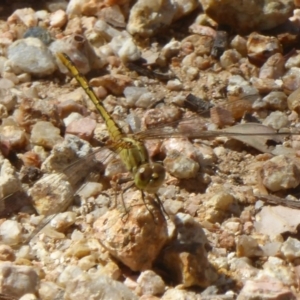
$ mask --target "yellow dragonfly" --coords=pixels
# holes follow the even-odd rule
[[[107,148],[118,154],[126,168],[132,175],[135,186],[142,192],[142,197],[144,202],[144,192],[154,194],[159,207],[164,211],[163,206],[158,196],[157,192],[165,180],[166,172],[162,164],[150,161],[148,153],[144,143],[144,139],[156,139],[172,137],[185,137],[193,139],[200,138],[207,138],[219,136],[225,136],[232,137],[247,143],[264,152],[268,152],[267,140],[271,137],[273,139],[278,139],[278,133],[271,128],[258,124],[246,124],[238,125],[221,130],[209,131],[203,131],[195,127],[198,119],[194,118],[188,119],[180,123],[181,127],[177,126],[178,122],[161,126],[157,126],[141,132],[129,135],[124,132],[117,124],[105,108],[92,89],[83,75],[81,75],[69,57],[64,53],[57,53],[59,59],[77,81],[93,103],[103,119],[109,132],[110,140],[107,144]],[[82,183],[77,177],[79,173],[82,179],[90,173],[90,168],[93,163],[91,157],[96,154],[94,152],[85,157],[83,163],[78,164],[76,161],[63,170],[63,174],[57,175],[49,175],[39,181],[33,188],[32,196],[37,199],[37,203],[43,202],[43,196],[40,195],[39,188],[44,183],[50,182],[55,189],[50,188],[46,192],[48,198],[53,192],[61,196],[61,200],[58,204],[48,207],[46,212],[39,210],[39,204],[34,205],[39,214],[50,216],[43,221],[43,226],[49,222],[53,217],[52,215],[56,214],[66,209],[72,201],[74,192]],[[110,153],[106,154],[101,150],[102,160],[104,160],[110,156]],[[67,184],[65,186],[61,184],[63,182],[71,182],[72,187]],[[34,229],[34,234],[38,232]],[[38,225],[38,231],[41,229]]]

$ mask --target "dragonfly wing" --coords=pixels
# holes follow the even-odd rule
[[[221,131],[227,134],[232,138],[240,141],[264,153],[270,153],[274,150],[274,146],[278,143],[282,143],[283,141],[284,135],[279,135],[277,131],[270,127],[261,124],[255,123],[246,123],[244,124],[240,124],[230,127],[226,128]]]

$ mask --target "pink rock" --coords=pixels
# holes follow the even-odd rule
[[[257,280],[247,280],[242,290],[238,296],[236,300],[259,299],[296,299],[295,295],[291,291],[288,287],[284,286],[281,282],[270,278],[261,278]]]
[[[87,117],[79,120],[73,121],[72,123],[68,125],[66,129],[66,133],[73,134],[83,139],[88,141],[92,138],[93,132],[96,126],[96,121]]]

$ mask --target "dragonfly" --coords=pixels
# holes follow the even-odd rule
[[[226,136],[235,138],[251,145],[263,152],[269,152],[267,141],[271,137],[281,142],[280,133],[273,129],[259,124],[242,124],[226,128],[222,130],[203,131],[195,127],[195,122],[198,118],[191,118],[181,121],[179,127],[177,122],[156,126],[147,130],[132,134],[125,133],[119,125],[114,120],[95,93],[84,76],[79,72],[77,68],[68,56],[64,53],[57,53],[57,57],[69,71],[83,89],[93,103],[100,115],[103,119],[108,130],[110,138],[104,149],[108,149],[118,155],[125,166],[128,172],[132,174],[134,185],[142,192],[142,198],[145,203],[144,193],[154,194],[156,201],[161,210],[165,213],[163,205],[158,195],[158,191],[165,181],[166,173],[164,166],[160,163],[151,161],[146,147],[144,143],[145,139],[162,139],[172,137],[185,137],[193,139]],[[82,179],[91,172],[91,168],[97,168],[94,164],[93,158],[96,152],[101,153],[103,161],[111,156],[111,151],[106,153],[101,149],[89,153],[84,157],[64,168],[62,174],[57,175],[48,175],[39,180],[33,187],[35,198],[39,198],[39,203],[44,200],[40,195],[38,187],[49,183],[56,188],[50,188],[46,192],[47,196],[53,192],[62,196],[61,201],[52,207],[45,213],[39,211],[38,207],[34,206],[40,214],[48,215],[43,222],[44,227],[53,217],[56,214],[67,209],[73,198],[73,192],[83,183],[75,177],[80,173]],[[26,241],[27,243],[42,227],[38,226]],[[285,137],[288,133],[282,133]],[[11,199],[11,195],[5,198]],[[66,185],[62,185],[64,181]],[[68,182],[72,182],[69,186]]]

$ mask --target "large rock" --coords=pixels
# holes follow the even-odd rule
[[[275,27],[285,22],[288,18],[292,16],[293,9],[294,7],[293,0],[258,0],[250,1],[228,0],[222,0],[218,1],[210,0],[200,0],[201,3],[206,14],[220,24],[228,25],[240,32],[246,33],[255,30],[267,30]]]

